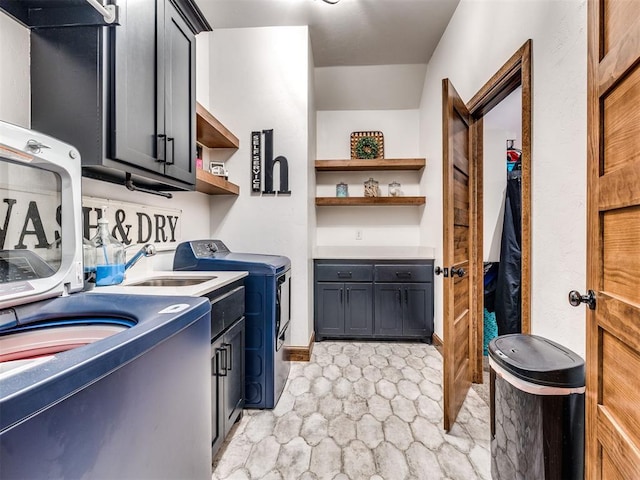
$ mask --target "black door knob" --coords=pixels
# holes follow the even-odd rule
[[[452,267],[451,270],[451,276],[457,275],[460,278],[464,276],[466,272],[465,272],[464,268],[459,267],[461,268]]]
[[[587,295],[582,295],[576,290],[570,291],[568,296],[569,302],[572,306],[576,307],[583,303],[587,304],[591,310],[595,310],[596,306],[596,301],[595,292],[592,290],[588,290]]]
[[[437,266],[436,268],[435,266],[434,273],[437,275],[443,274],[443,277],[448,277],[448,269],[446,268],[442,268],[439,266]]]

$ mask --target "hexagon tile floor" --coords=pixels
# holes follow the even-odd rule
[[[453,430],[447,435],[442,429],[442,358],[433,346],[415,343],[375,343],[321,342],[314,345],[311,362],[293,362],[286,388],[274,410],[245,410],[244,417],[234,428],[214,463],[213,480],[231,479],[354,480],[453,479],[457,480],[490,479],[489,407],[474,391],[470,390]]]

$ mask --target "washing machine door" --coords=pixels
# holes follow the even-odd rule
[[[289,334],[288,333],[290,318],[291,298],[291,275],[290,271],[287,271],[277,278],[276,304],[276,318],[275,325],[276,347],[276,351],[280,351],[281,348],[288,343]]]

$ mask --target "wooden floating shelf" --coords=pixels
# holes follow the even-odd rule
[[[239,139],[232,133],[205,108],[200,103],[196,102],[197,137],[197,141],[206,147],[211,148],[239,148]]]
[[[196,191],[212,195],[239,195],[239,186],[224,179],[224,177],[218,176],[201,169],[196,169]]]
[[[399,197],[316,197],[316,206],[382,206],[386,205],[393,206],[415,206],[424,205],[427,199],[423,196],[401,196]]]
[[[405,158],[403,159],[360,159],[338,160],[315,160],[315,167],[316,171],[365,171],[388,170],[420,170],[426,166],[426,158]]]

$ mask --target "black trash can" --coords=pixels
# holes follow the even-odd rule
[[[584,360],[573,352],[550,340],[534,335],[513,334],[494,338],[489,345],[491,404],[491,431],[492,479],[497,480],[571,480],[584,478],[584,429],[585,373]]]

